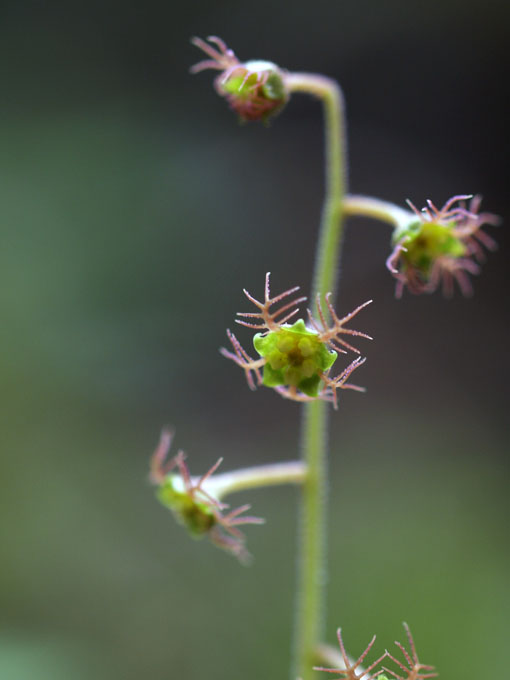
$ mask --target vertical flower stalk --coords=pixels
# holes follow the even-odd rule
[[[301,438],[302,456],[307,465],[308,475],[303,487],[303,501],[301,511],[300,544],[298,562],[298,592],[296,610],[294,650],[294,660],[291,676],[292,680],[298,677],[304,680],[311,680],[317,647],[322,638],[324,615],[324,589],[326,577],[326,505],[327,483],[327,440],[328,414],[325,402],[315,401],[304,405]],[[313,280],[312,299],[327,291],[335,291],[339,257],[342,239],[343,205],[346,189],[346,158],[343,95],[337,83],[329,78],[313,74],[295,73],[284,77],[289,92],[303,92],[317,97],[323,102],[325,129],[325,194]]]
[[[317,97],[323,103],[325,124],[326,186],[315,266],[311,299],[315,300],[330,292],[334,295],[342,234],[343,205],[346,189],[346,161],[343,106],[343,96],[337,83],[326,77],[314,74],[285,72],[270,62],[252,61],[241,63],[219,38],[213,36],[208,39],[210,45],[195,37],[192,42],[210,57],[191,68],[194,73],[211,68],[221,72],[214,82],[218,93],[226,99],[242,120],[259,120],[266,123],[269,116],[280,111],[292,93],[302,92]],[[303,484],[298,581],[298,598],[296,610],[294,662],[291,673],[291,679],[311,680],[315,658],[315,650],[321,639],[326,564],[325,504],[327,479],[327,410],[325,401],[316,400],[305,404],[302,423],[302,457],[307,469],[307,477]],[[249,359],[234,340],[234,352],[239,364],[244,366],[249,374]],[[251,362],[252,368],[257,371],[263,362]]]

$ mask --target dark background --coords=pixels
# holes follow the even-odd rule
[[[148,457],[165,422],[177,427],[176,445],[188,452],[192,472],[204,471],[222,454],[227,468],[297,457],[300,409],[264,388],[251,395],[240,372],[217,354],[236,311],[246,309],[241,288],[261,294],[264,272],[273,271],[274,292],[299,284],[308,290],[323,187],[321,111],[317,103],[298,94],[271,127],[240,126],[212,89],[212,73],[190,77],[186,69],[202,57],[188,42],[191,35],[220,34],[242,59],[264,57],[290,69],[322,72],[342,82],[348,104],[351,189],[403,203],[408,196],[420,207],[428,197],[441,204],[454,193],[483,193],[485,209],[504,216],[503,226],[489,231],[501,244],[476,281],[473,299],[408,296],[395,302],[393,281],[384,268],[390,234],[386,226],[364,220],[352,221],[346,234],[338,307],[343,313],[370,297],[375,298],[356,325],[377,339],[362,346],[369,360],[356,376],[368,394],[345,393],[331,419],[329,638],[340,624],[349,649],[357,655],[376,631],[380,650],[403,638],[402,619],[411,623],[422,656],[450,680],[504,677],[510,606],[508,524],[508,179],[506,175],[508,7],[506,2],[380,0],[293,2],[189,2],[175,6],[167,2],[5,2],[1,4],[0,211],[1,378],[3,402],[0,412],[0,677],[9,680],[111,680],[288,677],[294,581],[296,492],[292,489],[259,491],[238,496],[269,521],[246,531],[256,561],[248,570],[207,544],[191,542],[154,498],[146,479]],[[249,347],[249,332],[239,334]]]

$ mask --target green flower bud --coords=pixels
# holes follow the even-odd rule
[[[500,221],[496,216],[488,213],[478,213],[481,200],[480,196],[460,195],[450,198],[440,210],[431,201],[427,201],[427,207],[420,211],[409,201],[407,201],[413,212],[408,212],[409,220],[402,222],[394,232],[392,239],[394,249],[387,261],[387,267],[397,280],[396,296],[401,297],[404,286],[413,294],[434,292],[441,283],[445,294],[449,297],[453,294],[453,282],[456,281],[464,295],[471,295],[472,289],[468,274],[478,274],[480,270],[479,263],[484,260],[483,246],[489,249],[495,249],[495,242],[480,229],[483,224],[496,224]],[[468,208],[464,201],[472,199]]]
[[[213,483],[214,473],[222,462],[222,457],[201,477],[192,477],[185,462],[185,454],[181,451],[168,462],[167,458],[173,436],[171,431],[163,430],[160,441],[151,459],[150,468],[150,480],[157,488],[156,494],[159,501],[172,512],[178,523],[185,527],[191,536],[198,539],[207,536],[216,545],[234,555],[242,562],[247,563],[251,558],[245,546],[245,537],[238,527],[244,524],[262,524],[264,519],[243,515],[250,508],[248,504],[225,512],[229,506],[221,502],[217,496],[221,491],[221,485]],[[179,472],[170,474],[176,467]]]
[[[211,35],[207,40],[217,46],[218,50],[199,38],[193,38],[191,42],[206,53],[210,58],[200,62],[191,68],[191,72],[196,73],[210,68],[222,71],[214,81],[216,92],[226,98],[231,108],[238,114],[241,121],[261,121],[265,123],[282,109],[288,100],[289,95],[282,70],[272,62],[261,60],[252,60],[242,63],[237,58],[221,39]]]

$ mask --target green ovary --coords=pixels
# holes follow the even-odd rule
[[[403,251],[401,257],[406,266],[416,269],[425,277],[429,276],[431,268],[437,258],[444,256],[456,258],[466,255],[466,246],[453,232],[454,223],[444,224],[434,222],[416,222],[403,233],[400,233],[400,237],[405,236],[401,243],[408,251]]]
[[[221,84],[223,91],[240,99],[249,99],[256,95],[271,100],[285,102],[286,95],[282,79],[277,73],[269,73],[262,85],[259,80],[259,74],[255,72],[247,76],[246,71],[242,71],[239,75],[233,75],[226,81]]]
[[[247,68],[241,67],[234,72],[226,81],[222,81],[220,85],[221,93],[225,95],[232,109],[238,113],[242,121],[261,121],[266,123],[284,107],[288,97],[282,77],[276,70],[272,70],[270,62],[267,70],[257,70],[250,73],[248,63]]]
[[[210,508],[206,504],[196,501],[187,493],[176,489],[172,477],[168,477],[157,491],[157,496],[160,502],[166,507],[170,509],[179,523],[186,527],[192,537],[196,538],[200,538],[206,534],[216,523],[216,519]]]
[[[266,335],[257,334],[253,339],[254,346],[259,355],[267,359],[263,373],[263,384],[269,387],[282,386],[293,386],[298,388],[306,395],[313,397],[318,395],[321,379],[321,375],[330,369],[337,357],[337,353],[328,349],[315,332],[308,330],[303,320],[299,320],[291,326],[284,326],[276,331],[272,331]]]
[[[238,76],[232,76],[227,81],[222,83],[221,87],[225,93],[233,95],[240,99],[247,99],[253,96],[253,90],[259,80],[257,74],[252,74],[246,78],[246,73],[242,71],[242,74]]]

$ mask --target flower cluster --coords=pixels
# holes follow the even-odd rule
[[[378,678],[382,680],[390,680],[382,673],[387,673],[396,680],[425,680],[438,677],[433,666],[421,664],[418,659],[415,644],[408,625],[403,623],[410,646],[410,653],[399,641],[395,643],[404,656],[407,666],[391,655],[387,650],[374,662],[366,669],[362,667],[362,663],[374,644],[377,636],[374,636],[360,657],[354,663],[346,652],[341,633],[341,629],[338,629],[337,634],[341,656],[342,668],[331,668],[315,667],[314,670],[342,675],[334,680],[374,680]],[[401,676],[396,672],[383,666],[373,674],[371,673],[387,658],[393,661],[405,675]]]
[[[229,506],[221,502],[213,493],[214,485],[210,484],[210,489],[207,488],[207,483],[222,462],[222,457],[201,477],[192,477],[185,462],[185,454],[181,451],[167,463],[167,458],[173,435],[169,430],[163,430],[159,444],[151,458],[149,479],[157,488],[157,496],[161,503],[172,511],[177,521],[187,529],[192,537],[199,538],[206,536],[217,546],[236,556],[243,563],[248,563],[251,557],[245,546],[245,535],[237,528],[240,524],[264,524],[263,518],[241,515],[251,508],[247,504],[225,513]]]
[[[367,334],[346,328],[345,324],[371,301],[365,303],[341,319],[336,314],[330,300],[331,294],[325,294],[325,303],[332,322],[327,321],[319,295],[316,300],[318,319],[308,310],[309,327],[302,318],[290,325],[286,323],[299,312],[298,305],[307,298],[301,297],[286,302],[272,312],[272,307],[297,292],[299,287],[292,288],[274,297],[270,295],[269,272],[266,276],[264,301],[260,302],[244,289],[244,294],[258,308],[258,312],[238,312],[237,323],[259,331],[254,337],[253,344],[260,358],[252,360],[231,331],[226,330],[234,352],[221,348],[222,355],[232,360],[244,370],[249,387],[253,389],[262,384],[275,389],[282,397],[298,401],[309,401],[320,399],[332,402],[337,409],[337,389],[365,390],[346,382],[352,372],[364,362],[364,358],[358,357],[336,377],[330,378],[330,371],[340,353],[346,353],[344,348],[359,354],[358,350],[343,339],[342,334],[372,339]]]
[[[216,47],[199,38],[193,38],[192,43],[210,57],[198,63],[190,69],[193,74],[206,69],[213,69],[222,71],[214,81],[215,88],[219,95],[225,97],[232,109],[238,114],[241,121],[261,121],[265,123],[285,106],[289,96],[281,69],[271,62],[260,60],[253,60],[241,63],[235,55],[219,37],[211,36],[206,39]]]
[[[401,297],[404,286],[413,294],[429,293],[434,291],[441,285],[446,296],[451,297],[455,280],[464,295],[468,296],[472,294],[472,287],[468,274],[477,275],[480,270],[479,264],[485,260],[483,246],[491,251],[497,247],[493,239],[481,230],[482,225],[487,224],[497,225],[500,218],[489,213],[478,213],[482,197],[467,195],[458,195],[449,199],[440,210],[429,200],[426,207],[419,211],[409,200],[408,203],[413,212],[409,214],[410,219],[395,230],[392,240],[394,249],[386,263],[388,269],[397,280],[396,297]],[[469,207],[465,202],[470,199]]]

